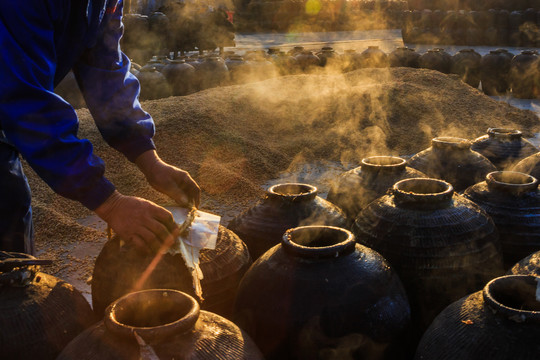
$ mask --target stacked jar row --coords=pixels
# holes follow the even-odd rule
[[[511,0],[513,1],[505,0],[409,0],[407,1],[409,9],[413,10],[432,9],[452,10],[463,9],[468,9],[478,11],[492,9],[504,9],[509,11],[520,10],[525,10],[529,8],[540,8],[540,0]]]
[[[464,82],[475,88],[482,84],[482,90],[488,95],[504,95],[511,92],[515,98],[536,98],[540,93],[540,82],[539,59],[536,51],[526,50],[515,56],[504,49],[493,50],[483,57],[472,49],[462,49],[452,56],[440,48],[431,49],[422,55],[410,48],[398,47],[388,55],[376,46],[371,46],[360,54],[354,50],[346,50],[343,54],[339,54],[330,47],[323,47],[319,52],[313,52],[298,46],[286,53],[276,48],[248,52],[242,56],[231,52],[225,52],[222,57],[216,54],[201,56],[181,57],[171,60],[166,57],[155,57],[142,68],[135,64],[132,70],[142,83],[141,100],[161,98],[173,95],[184,95],[207,88],[229,84],[236,84],[263,80],[277,76],[301,73],[333,72],[346,72],[363,68],[404,67],[425,68],[459,75]]]
[[[456,11],[452,10],[446,11],[425,9],[421,11],[417,10],[408,10],[404,12],[404,23],[402,29],[404,42],[411,43],[469,45],[490,45],[531,47],[540,45],[540,12],[532,7],[524,11],[512,11],[491,9],[487,11],[468,11],[462,10]]]

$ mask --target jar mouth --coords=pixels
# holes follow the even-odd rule
[[[501,190],[517,194],[533,191],[538,188],[538,180],[534,177],[525,173],[510,171],[495,171],[486,175],[486,181],[490,189]]]
[[[273,199],[277,199],[289,201],[297,201],[312,200],[317,196],[318,190],[316,187],[308,184],[298,183],[285,183],[283,184],[277,184],[270,187],[267,191],[267,197]]]
[[[438,204],[445,203],[451,200],[454,194],[454,190],[451,184],[442,180],[430,178],[410,178],[396,182],[391,190],[397,202],[401,204]]]
[[[194,298],[180,291],[167,289],[151,289],[130,293],[113,302],[107,309],[104,319],[105,326],[112,333],[124,337],[132,337],[134,331],[147,342],[154,342],[176,334],[183,333],[193,328],[198,319],[200,311],[199,305]]]
[[[498,128],[489,128],[487,132],[488,135],[493,138],[508,139],[520,139],[522,136],[522,132],[516,129]]]
[[[318,259],[327,258],[333,258],[350,253],[355,250],[355,238],[352,232],[343,228],[321,225],[314,225],[310,226],[301,226],[287,230],[283,236],[281,244],[286,252],[296,256]]]
[[[466,139],[455,137],[437,137],[432,139],[431,143],[433,148],[444,149],[458,149],[465,150],[470,149],[471,145],[470,141]]]
[[[532,275],[508,275],[491,280],[483,289],[483,298],[487,305],[497,313],[519,323],[524,322],[531,322],[540,323],[540,278]]]
[[[362,168],[374,169],[391,170],[399,169],[400,170],[406,168],[406,160],[399,157],[391,156],[373,156],[362,159],[361,164]]]

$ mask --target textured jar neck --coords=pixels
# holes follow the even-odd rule
[[[273,201],[279,201],[285,203],[293,203],[308,202],[312,201],[316,198],[318,191],[316,187],[308,184],[296,183],[285,183],[271,186],[266,193],[266,199]]]
[[[471,143],[469,140],[460,138],[452,137],[438,137],[433,139],[432,139],[431,143],[432,147],[435,151],[451,152],[458,151],[469,151],[471,147]]]
[[[393,186],[392,191],[396,205],[404,207],[410,207],[422,209],[433,209],[444,208],[448,206],[452,200],[454,190],[451,184],[442,180],[427,178],[412,178],[399,181]]]
[[[486,177],[486,182],[489,190],[491,191],[504,192],[518,196],[538,189],[538,180],[532,176],[521,172],[505,171],[490,172]]]
[[[134,331],[148,343],[155,343],[179,334],[185,333],[193,328],[198,319],[200,311],[199,305],[193,297],[176,290],[153,289],[135,292],[124,296],[112,303],[105,312],[104,323],[108,331],[118,336],[126,338],[133,337]]]
[[[373,156],[366,158],[362,159],[361,163],[361,167],[362,171],[370,172],[378,172],[382,171],[390,173],[398,173],[404,171],[406,167],[406,160],[398,157],[388,156]]]
[[[540,278],[528,275],[510,275],[497,278],[490,281],[483,289],[483,298],[487,306],[494,311],[497,315],[519,323],[531,323],[540,324]]]
[[[513,129],[495,128],[489,128],[487,132],[487,133],[491,139],[492,138],[502,140],[518,140],[522,138],[522,132],[518,130]]]
[[[355,237],[351,232],[345,229],[331,226],[316,225],[314,226],[303,226],[287,230],[283,236],[281,244],[284,250],[289,254],[297,257],[311,259],[323,259],[340,257],[352,253],[355,249]]]

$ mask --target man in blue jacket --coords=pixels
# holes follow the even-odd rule
[[[106,142],[136,164],[153,187],[172,198],[181,205],[199,205],[200,189],[187,172],[165,163],[157,155],[153,141],[154,125],[152,117],[141,109],[138,99],[139,83],[129,71],[130,63],[119,47],[119,40],[122,34],[122,0],[0,0],[0,250],[34,253],[30,200],[30,191],[19,160],[19,153],[43,180],[58,194],[77,201],[99,215],[118,235],[140,247],[154,248],[172,234],[176,228],[171,212],[144,199],[121,195],[104,176],[104,162],[93,153],[91,142],[77,137],[78,119],[73,107],[53,92],[54,87],[72,68],[90,111],[99,130]]]

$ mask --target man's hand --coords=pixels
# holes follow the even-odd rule
[[[141,250],[156,252],[160,247],[172,244],[175,236],[177,227],[171,213],[165,209],[149,201],[137,197],[125,196],[115,191],[106,201],[95,210],[96,214],[101,218],[125,241],[131,242]]]
[[[164,162],[159,158],[155,150],[151,150],[143,153],[136,159],[135,163],[143,173],[151,186],[155,189],[167,195],[176,201],[180,206],[189,207],[195,206],[198,207],[200,203],[200,188],[187,172]]]

